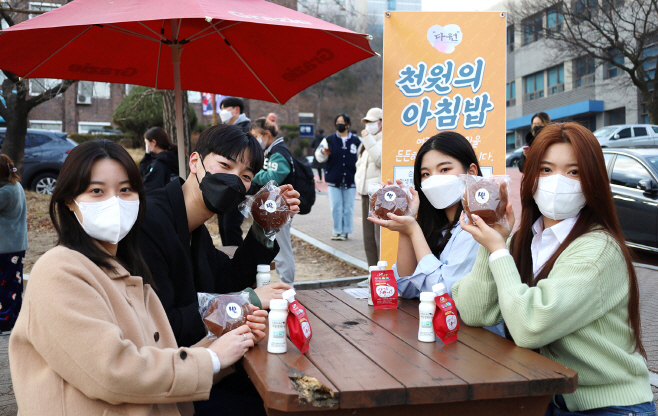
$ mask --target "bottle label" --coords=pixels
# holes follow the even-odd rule
[[[435,313],[430,313],[424,312],[426,313],[420,313],[420,328],[423,329],[428,329],[432,331],[433,331],[433,325],[432,321],[434,314]]]

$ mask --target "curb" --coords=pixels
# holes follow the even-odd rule
[[[359,276],[338,278],[315,281],[301,282],[294,282],[294,290],[309,290],[325,288],[330,287],[341,286],[345,286],[355,284],[367,280],[368,276],[366,275]]]
[[[350,265],[367,271],[368,267],[367,262],[340,251],[298,230],[294,228],[291,228],[291,234],[297,237],[323,251],[336,257],[342,261]],[[331,280],[341,280],[339,279],[328,279]],[[298,282],[294,284],[297,286]],[[351,276],[349,279],[353,279]]]

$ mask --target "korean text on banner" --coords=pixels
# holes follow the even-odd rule
[[[409,185],[413,184],[413,167],[418,149],[431,137],[443,131],[456,131],[466,137],[473,147],[484,176],[505,173],[505,97],[506,71],[506,12],[387,12],[384,25],[383,123],[385,127],[383,140],[382,179],[400,179]],[[395,261],[397,250],[397,233],[382,229],[381,244],[381,257],[391,264]]]

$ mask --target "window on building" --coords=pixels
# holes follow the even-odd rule
[[[59,79],[33,78],[35,79],[29,79],[29,93],[34,96],[42,93],[49,89],[55,87],[62,81]]]
[[[606,12],[612,11],[614,9],[620,9],[624,4],[624,0],[601,0],[601,5],[602,9]]]
[[[191,91],[187,91],[188,98],[188,102],[191,103],[201,103],[202,101],[202,96],[201,92]]]
[[[575,68],[574,88],[575,88],[591,84],[593,84],[595,80],[595,62],[594,58],[588,57],[583,57],[575,60]]]
[[[131,94],[130,93],[135,86],[136,85],[130,84],[125,84],[125,95]]]
[[[561,31],[562,25],[564,18],[558,5],[547,10],[546,20],[547,32],[557,32]]]
[[[29,120],[29,127],[32,129],[41,129],[53,131],[58,132],[63,132],[62,125],[62,121],[46,120]]]
[[[506,86],[506,106],[508,107],[517,105],[516,104],[516,88],[515,81],[510,82],[512,83],[507,83]]]
[[[618,185],[635,189],[640,189],[639,184],[640,181],[646,179],[652,179],[652,175],[648,172],[646,168],[636,160],[630,157],[623,155],[617,155],[611,175],[611,184]]]
[[[511,25],[507,27],[507,49],[508,53],[513,52],[514,50],[514,25]]]
[[[653,81],[655,77],[657,63],[658,61],[658,33],[653,33],[645,42],[641,57],[642,61],[642,67],[646,74],[645,79],[648,83],[650,90],[653,90]]]
[[[544,72],[537,72],[537,73],[524,77],[525,89],[524,101],[529,101],[537,99],[544,96]]]
[[[508,132],[506,135],[506,149],[507,151],[514,150],[516,147],[515,133],[513,132]]]
[[[599,8],[598,0],[574,0],[572,5],[574,20],[576,24],[584,20],[589,20],[593,18],[598,12],[598,6]]]
[[[83,81],[79,81],[78,86],[78,91],[79,95],[90,96],[96,98],[103,98],[105,99],[110,98],[111,94],[110,92],[111,84],[103,82]]]
[[[606,125],[611,125],[626,124],[625,111],[625,107],[617,109],[606,111],[605,115],[606,121],[605,119]]]
[[[523,20],[522,24],[523,26],[523,45],[527,45],[540,39],[540,37],[543,30],[543,13],[538,13]]]
[[[111,127],[111,123],[109,122],[89,122],[81,121],[83,122],[78,122],[78,133],[81,134],[86,134],[91,130],[98,129],[102,129],[106,127]]]
[[[548,76],[548,89],[547,94],[550,95],[560,92],[564,91],[564,66],[563,64],[549,69],[547,74]]]
[[[40,2],[29,2],[29,10],[39,11],[43,11],[45,12],[53,10],[61,6],[61,5],[56,3]],[[29,14],[29,19],[31,19],[39,15],[40,14]]]
[[[646,105],[643,103],[642,103],[640,111],[640,123],[648,124],[649,122],[648,111]]]
[[[618,49],[614,48],[610,48],[608,51],[609,54],[617,64],[624,65],[624,56]],[[620,74],[620,69],[612,63],[608,61],[606,68],[606,78],[611,78],[615,77]]]
[[[387,9],[391,11],[392,11],[396,10],[396,0],[387,0]]]

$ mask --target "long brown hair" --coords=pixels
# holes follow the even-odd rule
[[[4,154],[0,154],[0,181],[7,181],[14,185],[21,180],[19,175],[17,174],[16,169],[13,162],[10,157]]]
[[[609,234],[617,243],[625,260],[629,277],[629,299],[628,304],[629,324],[635,340],[635,350],[640,352],[646,359],[646,353],[641,340],[641,330],[639,310],[639,292],[636,274],[632,264],[632,256],[625,244],[625,240],[617,217],[602,151],[599,142],[589,130],[579,124],[571,122],[552,124],[543,128],[536,138],[527,156],[521,188],[521,197],[522,211],[520,227],[512,238],[510,248],[523,282],[529,286],[535,286],[541,280],[547,278],[560,254],[575,240],[588,232],[602,230]],[[572,230],[556,251],[547,261],[538,275],[534,277],[531,250],[531,244],[533,237],[532,226],[541,214],[533,196],[537,188],[542,159],[552,144],[567,143],[572,145],[576,155],[582,190],[587,202],[581,211],[577,221]]]

